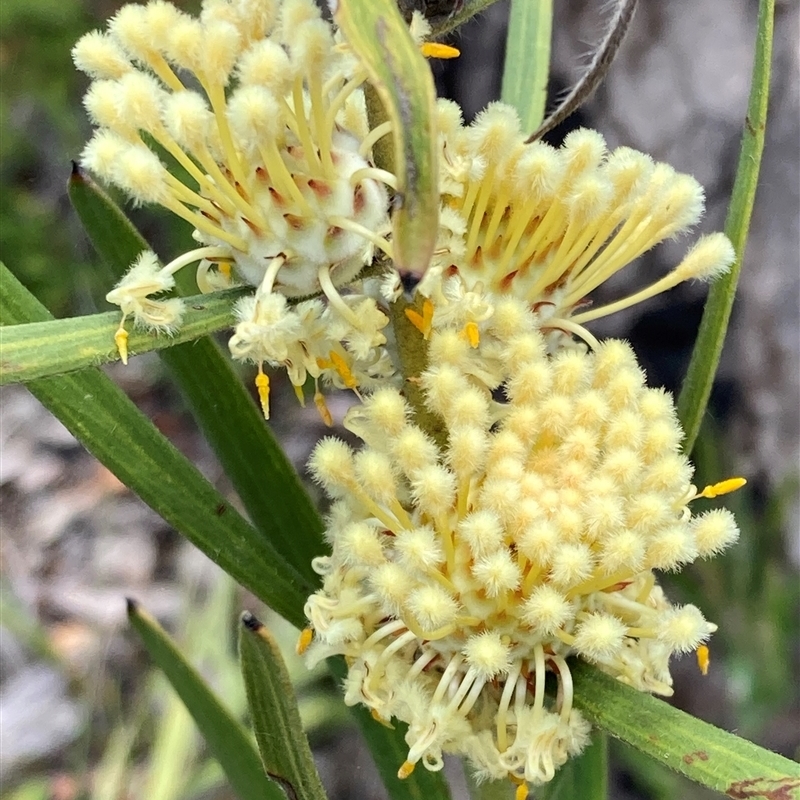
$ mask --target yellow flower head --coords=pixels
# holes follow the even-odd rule
[[[345,701],[366,704],[379,720],[400,719],[408,723],[408,756],[399,773],[407,776],[418,762],[431,770],[441,769],[443,752],[465,755],[481,776],[534,784],[550,781],[556,768],[586,745],[589,727],[573,707],[568,656],[579,656],[639,690],[671,694],[670,655],[697,649],[715,629],[694,606],[672,607],[656,584],[654,570],[670,570],[729,545],[739,533],[727,511],[692,516],[692,468],[678,447],[682,436],[670,395],[647,387],[629,345],[611,339],[592,352],[568,347],[550,356],[535,315],[522,300],[482,294],[488,315],[475,348],[452,326],[434,327],[429,346],[430,365],[420,378],[427,409],[441,419],[444,444],[437,444],[414,423],[404,398],[394,389],[379,390],[349,414],[345,424],[366,443],[357,453],[333,437],[319,444],[309,463],[313,474],[335,501],[327,527],[333,555],[314,561],[325,585],[305,606],[314,636],[310,660],[343,653],[349,665]],[[546,674],[554,675],[558,692],[546,691]]]

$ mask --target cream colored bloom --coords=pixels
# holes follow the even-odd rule
[[[224,285],[228,275],[258,288],[255,298],[243,300],[236,311],[239,322],[231,347],[235,357],[287,367],[298,390],[307,374],[341,385],[368,383],[373,377],[391,374],[381,351],[387,317],[366,296],[343,298],[337,289],[352,282],[379,249],[390,255],[387,182],[394,178],[372,167],[371,146],[388,128],[370,132],[361,87],[367,73],[340,42],[312,0],[205,0],[198,19],[161,0],[142,5],[125,5],[109,23],[108,33],[92,32],[79,41],[74,50],[75,63],[93,79],[84,103],[98,130],[84,152],[83,164],[103,179],[123,189],[137,203],[158,203],[193,224],[199,247],[158,270],[150,254],[143,259],[152,268],[131,270],[108,296],[140,325],[168,330],[179,321],[178,301],[150,297],[171,288],[175,270],[199,261],[198,282],[202,291]],[[321,294],[329,300],[324,313],[316,306],[294,309],[275,296],[301,298]],[[121,353],[126,358],[126,335],[122,325],[117,337]],[[301,328],[312,317],[312,329]],[[302,329],[304,336],[286,337]]]
[[[703,190],[694,179],[625,146],[609,153],[599,132],[583,129],[570,133],[559,149],[541,142],[525,143],[514,108],[501,103],[491,104],[471,125],[464,127],[457,105],[440,99],[438,108],[442,205],[438,251],[419,289],[431,299],[438,314],[445,303],[440,285],[443,278],[459,276],[468,292],[478,285],[494,293],[508,293],[530,304],[539,314],[543,328],[577,334],[595,345],[583,324],[646,299],[691,278],[709,280],[728,270],[734,259],[733,247],[724,235],[718,233],[700,238],[674,270],[650,287],[602,308],[587,306],[591,293],[602,283],[658,243],[689,230],[700,219],[704,206]]]
[[[406,777],[420,761],[429,770],[441,769],[443,753],[463,754],[483,778],[509,778],[522,787],[550,781],[558,767],[588,743],[588,725],[573,705],[568,657],[580,657],[639,690],[671,695],[670,655],[698,649],[715,629],[694,606],[672,606],[656,583],[657,570],[672,570],[730,544],[739,533],[730,513],[718,510],[694,517],[688,505],[696,495],[690,464],[680,451],[681,432],[670,395],[648,387],[629,345],[611,339],[592,352],[568,348],[549,355],[535,315],[521,300],[481,293],[468,304],[487,318],[476,346],[457,332],[464,320],[445,321],[430,334],[430,367],[420,376],[427,408],[441,419],[444,444],[438,445],[416,425],[401,393],[390,388],[377,391],[349,414],[345,424],[366,443],[358,452],[333,437],[320,442],[309,463],[313,474],[335,501],[327,528],[333,555],[314,561],[325,583],[305,606],[311,627],[302,640],[312,662],[332,654],[344,654],[349,666],[345,701],[367,705],[375,717],[386,722],[395,717],[408,723],[408,755],[398,774]],[[546,674],[554,676],[558,692],[546,690]],[[732,487],[721,486],[703,491],[708,497]]]

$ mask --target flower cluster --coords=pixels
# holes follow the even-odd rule
[[[314,562],[325,583],[305,606],[311,626],[300,640],[311,661],[342,653],[349,664],[345,702],[366,704],[382,722],[396,717],[408,723],[408,756],[399,773],[407,776],[419,761],[433,771],[441,768],[443,751],[466,755],[480,778],[510,778],[522,788],[551,780],[557,768],[586,745],[589,726],[573,706],[568,656],[578,656],[639,690],[670,695],[669,657],[697,649],[715,629],[694,606],[672,606],[656,583],[654,570],[671,570],[726,548],[739,534],[731,513],[720,509],[693,516],[688,505],[697,495],[690,465],[679,449],[681,434],[670,395],[647,387],[629,345],[611,339],[592,352],[568,347],[550,356],[536,316],[520,299],[483,294],[487,317],[478,346],[473,348],[459,324],[435,326],[430,336],[428,369],[420,376],[427,409],[441,420],[443,438],[438,444],[416,424],[401,393],[389,387],[376,392],[348,415],[345,424],[366,443],[358,453],[333,437],[320,442],[310,461],[311,472],[334,500],[327,529],[333,553]],[[554,674],[558,691],[546,689],[546,674]],[[721,485],[704,491],[710,497],[732,487]],[[485,347],[494,352],[483,360],[474,355]]]
[[[374,168],[370,161],[371,147],[390,127],[369,128],[361,87],[367,73],[336,37],[312,0],[204,0],[198,19],[161,0],[153,0],[145,5],[125,5],[110,22],[108,31],[85,35],[74,48],[75,64],[93,79],[84,103],[98,129],[84,152],[83,164],[101,178],[124,189],[137,203],[158,203],[193,224],[199,247],[160,269],[152,253],[143,255],[108,297],[139,325],[168,332],[180,323],[181,301],[150,298],[173,287],[176,270],[199,261],[198,283],[203,291],[227,284],[232,268],[236,278],[259,289],[254,297],[243,300],[236,310],[239,322],[231,347],[234,357],[288,367],[294,386],[301,388],[308,374],[343,386],[388,376],[386,359],[377,349],[386,342],[381,330],[389,320],[366,296],[345,300],[337,292],[372,262],[376,246],[391,256],[386,182],[394,177]],[[319,302],[292,308],[284,300],[321,294],[327,295],[331,310],[322,310]],[[116,339],[123,359],[127,358],[126,333],[121,323]]]
[[[646,289],[604,307],[583,309],[588,295],[611,276],[663,240],[685,232],[699,220],[704,208],[703,192],[696,180],[625,146],[608,153],[604,139],[598,132],[582,128],[569,134],[559,149],[539,141],[527,143],[519,128],[517,111],[501,102],[492,104],[465,128],[458,105],[440,99],[438,109],[442,203],[439,247],[420,289],[434,301],[441,293],[441,276],[459,274],[468,290],[479,284],[491,292],[512,294],[534,306],[550,328],[575,333],[594,345],[595,341],[581,325],[647,299],[691,278],[710,280],[727,270],[735,257],[730,243],[722,233],[702,237],[674,270]]]

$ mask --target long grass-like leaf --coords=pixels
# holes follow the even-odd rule
[[[760,0],[755,53],[750,93],[736,177],[724,231],[732,241],[736,254],[736,259],[729,273],[716,281],[710,289],[688,371],[678,400],[678,413],[685,435],[684,448],[687,453],[691,452],[699,432],[711,392],[714,378],[721,354],[741,269],[757,187],[760,165],[764,144],[769,95],[774,17],[774,0]]]
[[[232,716],[197,672],[187,661],[159,624],[133,601],[128,600],[128,614],[130,623],[139,635],[152,659],[164,673],[192,716],[211,752],[219,763],[239,800],[285,800],[285,796],[279,787],[266,776],[253,743],[243,726]]]
[[[553,9],[552,0],[512,0],[508,30],[501,96],[502,101],[515,107],[520,117],[522,130],[528,132],[536,130],[544,118],[546,104],[550,59]]]
[[[435,121],[435,89],[431,72],[419,48],[414,42],[394,0],[339,0],[331,4],[335,21],[367,71],[371,82],[381,99],[391,122],[394,145],[393,167],[397,180],[392,240],[393,259],[399,268],[422,274],[427,267],[436,242],[439,205],[437,151]]]
[[[574,683],[574,703],[592,723],[619,739],[694,781],[732,797],[769,798],[792,798],[800,795],[800,765],[676,709],[664,702],[626,686],[587,664],[577,663],[571,666]]]
[[[159,354],[183,392],[202,430],[218,457],[256,528],[296,571],[312,585],[319,581],[311,567],[311,558],[327,551],[321,535],[322,522],[290,463],[274,438],[262,415],[216,342],[208,336],[161,350]],[[73,172],[69,185],[69,195],[91,240],[100,254],[117,275],[121,275],[141,251],[148,248],[147,243],[108,196],[81,172]]]
[[[269,776],[285,788],[287,796],[312,800],[326,800],[326,796],[313,760],[306,736],[303,731],[296,699],[290,679],[277,644],[268,630],[255,616],[247,612],[243,615],[239,641],[240,663],[246,689],[251,719],[264,768]]]
[[[30,390],[76,437],[103,464],[165,519],[240,583],[298,627],[303,623],[302,606],[313,585],[293,569],[263,535],[259,534],[135,406],[120,389],[97,368],[89,368],[65,375],[38,379],[27,384]],[[6,324],[45,321],[50,315],[4,266],[0,263],[0,316]]]
[[[119,311],[99,314],[22,325],[6,326],[0,330],[0,385],[28,381],[36,378],[67,373],[89,366],[97,366],[120,359],[114,340],[120,317]],[[176,345],[230,327],[233,323],[232,304],[242,293],[242,289],[233,289],[211,294],[186,297],[186,309],[180,329],[171,336],[157,336],[138,330],[133,331],[128,340],[128,348],[131,356]]]

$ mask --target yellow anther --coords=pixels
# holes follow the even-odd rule
[[[296,396],[301,406],[305,408],[305,398],[302,385],[294,385],[293,383],[293,388]]]
[[[478,347],[480,340],[480,334],[478,326],[475,322],[470,322],[465,325],[464,331],[471,347],[474,349]]]
[[[703,676],[707,675],[710,663],[710,652],[708,646],[704,645],[700,645],[697,649],[696,654],[697,661],[700,671]]]
[[[421,51],[424,57],[428,58],[449,59],[460,57],[460,51],[456,48],[445,44],[433,42],[426,42],[421,45]]]
[[[415,768],[415,764],[408,761],[405,761],[399,769],[397,774],[398,778],[402,780],[408,778],[413,772]]]
[[[334,351],[330,351],[330,361],[344,382],[346,387],[350,389],[355,389],[358,384],[356,379],[343,357]]]
[[[226,262],[219,262],[217,265],[218,271],[224,276],[229,279],[231,278],[232,271],[230,263]]]
[[[296,653],[300,655],[304,654],[312,642],[313,636],[313,628],[309,627],[303,629],[296,644]]]
[[[114,336],[114,340],[122,362],[127,365],[128,361],[128,345],[127,347],[129,333],[123,328],[124,318]]]
[[[316,364],[319,369],[327,369],[333,367],[332,363],[328,360],[321,357],[316,357]]]
[[[515,800],[527,800],[528,794],[529,792],[527,783],[523,782],[516,787],[515,793]]]
[[[380,716],[376,709],[371,709],[371,715],[374,720],[383,726],[389,729],[394,730],[394,726],[389,722]]]
[[[255,379],[255,385],[257,389],[259,399],[263,414],[265,419],[269,419],[269,393],[270,389],[268,376],[264,372],[260,363],[258,367],[258,372]]]
[[[427,340],[430,334],[432,326],[433,313],[434,309],[433,304],[428,298],[423,301],[422,314],[413,309],[407,308],[404,313],[411,323],[422,333],[425,340]]]
[[[323,394],[318,390],[314,394],[314,402],[322,419],[326,426],[331,427],[333,426],[333,418],[328,408]]]
[[[710,499],[733,492],[743,487],[747,482],[745,478],[741,477],[733,477],[705,487],[697,496]]]

